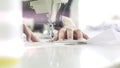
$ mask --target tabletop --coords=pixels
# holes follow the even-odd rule
[[[20,64],[21,68],[120,68],[120,67],[118,67],[120,63],[120,53],[119,55],[120,49],[120,45],[96,45],[84,44],[66,45],[63,43],[26,43],[25,47],[26,49],[24,55],[23,54],[22,60]]]

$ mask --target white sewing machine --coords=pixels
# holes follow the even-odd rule
[[[54,35],[54,34],[53,30],[54,32],[54,29],[53,24],[56,24],[54,23],[53,23],[56,19],[56,15],[59,8],[61,6],[60,3],[66,3],[69,1],[67,0],[39,0],[35,1],[31,1],[30,4],[32,7],[33,5],[34,10],[35,8],[36,13],[50,13],[47,15],[49,19],[48,22],[49,22],[48,27],[48,36],[49,34],[52,39]]]

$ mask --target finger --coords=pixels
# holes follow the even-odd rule
[[[67,39],[69,40],[73,39],[73,30],[69,28],[66,29],[67,33]]]
[[[83,38],[87,40],[88,39],[89,39],[88,35],[84,33],[83,34]]]
[[[58,40],[58,35],[60,34],[58,34],[54,36],[53,40],[56,41]]]
[[[23,32],[24,32],[26,36],[26,40],[29,41],[31,40],[31,32],[29,28],[24,24],[23,25]]]
[[[64,39],[67,39],[67,30],[66,30],[64,35]]]
[[[59,30],[58,39],[59,40],[64,40],[65,36],[64,35],[66,30],[67,29],[63,28]]]
[[[74,37],[77,41],[78,40],[82,38],[82,33],[79,29],[75,29],[77,30],[74,30]]]
[[[31,41],[31,33],[28,29],[28,31],[26,31],[25,35],[26,33],[26,39],[27,41]]]
[[[37,37],[32,33],[31,34],[31,40],[34,42],[40,42],[40,39]]]
[[[74,29],[73,35],[74,33],[73,39],[76,40],[77,40],[77,33]]]

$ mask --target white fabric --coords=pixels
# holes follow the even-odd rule
[[[88,40],[87,42],[91,44],[95,44],[99,45],[103,44],[107,45],[106,44],[108,45],[115,44],[120,44],[119,41],[120,43],[120,33],[113,29],[110,29],[106,30],[94,37]]]

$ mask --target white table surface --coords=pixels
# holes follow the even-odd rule
[[[114,66],[119,65],[120,59],[120,45],[92,45],[88,44],[84,45],[86,44],[80,45],[65,45],[62,43],[26,43],[26,50],[23,57],[22,58],[21,65],[20,63],[21,67],[22,68],[120,68],[120,67],[116,67]]]

